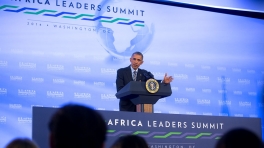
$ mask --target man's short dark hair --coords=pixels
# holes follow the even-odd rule
[[[93,148],[101,148],[106,140],[106,131],[107,129],[106,124],[102,116],[96,111],[90,108],[84,106],[78,105],[69,104],[59,109],[52,117],[49,123],[49,128],[51,136],[52,134],[53,141],[55,148],[82,148],[86,147]]]
[[[138,52],[134,52],[132,55],[132,56],[136,54],[136,55],[140,55],[142,58],[143,61],[143,54],[142,53],[137,51]]]

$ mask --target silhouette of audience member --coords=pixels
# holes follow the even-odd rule
[[[144,138],[141,137],[136,135],[128,135],[120,137],[114,142],[114,144],[110,147],[113,148],[149,148],[147,143]]]
[[[106,139],[106,134],[107,128],[104,120],[102,116],[96,111],[90,108],[80,105],[68,104],[59,109],[52,117],[49,123],[49,127],[50,135],[49,142],[50,148],[104,148],[104,143]]]
[[[8,148],[38,148],[38,146],[31,140],[27,138],[17,138],[13,140],[5,147]]]
[[[221,138],[217,143],[215,148],[262,148],[262,142],[260,138],[254,133],[246,129],[240,128],[235,129],[231,130],[224,134]]]

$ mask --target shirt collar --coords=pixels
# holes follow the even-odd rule
[[[134,70],[131,65],[130,67],[133,74],[134,71],[138,72],[138,69]]]

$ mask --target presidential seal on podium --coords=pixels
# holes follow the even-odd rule
[[[159,83],[154,79],[150,79],[146,81],[146,88],[148,91],[148,92],[152,93],[156,93],[159,89]]]

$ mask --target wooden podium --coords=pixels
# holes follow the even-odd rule
[[[167,97],[171,95],[172,93],[170,84],[160,83],[159,84],[159,90],[155,93],[149,93],[146,88],[146,83],[144,82],[135,81],[131,81],[119,91],[116,93],[116,97],[120,99],[127,98],[128,98],[136,105],[136,109],[138,113],[139,112],[153,113],[154,110],[153,105],[161,98]]]

